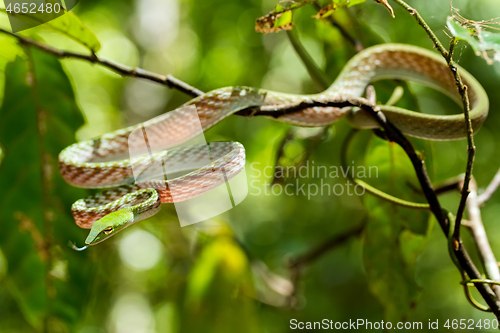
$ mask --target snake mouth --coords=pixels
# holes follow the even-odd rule
[[[90,245],[91,244],[84,245],[86,246],[78,247],[74,244],[74,243],[70,241],[68,245],[74,250],[77,251],[81,252],[82,251],[86,250]]]
[[[96,237],[94,236],[89,235],[86,239],[85,242],[86,246],[94,245],[93,242],[94,241]]]
[[[100,230],[99,232],[95,233],[91,232],[87,237],[85,241],[86,246],[92,246],[102,242],[111,236],[112,235],[105,235],[108,237],[99,237],[101,234]]]

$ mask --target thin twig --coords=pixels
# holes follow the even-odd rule
[[[472,175],[472,171],[475,154],[475,147],[473,137],[473,133],[472,124],[470,118],[470,105],[466,86],[464,85],[455,63],[452,58],[456,41],[453,37],[450,42],[450,49],[447,51],[437,37],[424,20],[419,13],[419,12],[407,4],[402,0],[393,0],[398,4],[407,10],[417,21],[419,25],[423,27],[425,31],[433,43],[435,48],[440,52],[446,61],[454,78],[460,95],[462,99],[463,109],[467,133],[468,153],[467,163],[464,182],[462,189],[462,194],[456,217],[455,228],[453,234],[456,246],[459,246],[460,240],[460,231],[461,221],[466,204],[467,198],[469,194],[469,185]]]
[[[433,185],[435,189],[435,193],[439,195],[450,191],[454,191],[458,190],[459,191],[461,190],[464,178],[464,174],[460,174],[460,175],[438,182]]]
[[[315,83],[319,91],[323,91],[327,89],[330,84],[329,80],[322,70],[317,65],[307,51],[296,35],[292,30],[287,30],[286,32],[292,46],[306,68],[310,77]],[[275,161],[275,171],[273,175],[273,178],[270,184],[273,185],[284,180],[276,178],[276,170],[280,165],[279,161],[284,154],[284,148],[287,141],[294,139],[296,132],[294,128],[290,127],[278,146]],[[305,160],[307,160],[323,137],[329,126],[324,126],[322,132],[309,137],[305,138],[309,143],[305,156],[301,160],[297,165],[301,165]]]
[[[297,306],[297,301],[298,287],[302,272],[305,266],[309,265],[327,252],[343,244],[352,238],[360,235],[366,226],[366,220],[357,227],[342,234],[334,236],[315,248],[289,261],[288,266],[290,273],[290,279],[293,285],[293,290],[288,299],[289,306],[293,308]]]
[[[449,227],[450,224],[447,216],[441,207],[426,170],[424,162],[417,153],[412,145],[404,135],[393,125],[389,122],[377,106],[372,105],[368,100],[361,98],[351,100],[317,101],[312,99],[292,105],[284,106],[267,106],[256,109],[249,109],[238,112],[242,115],[264,115],[272,117],[276,117],[300,111],[312,107],[329,107],[327,106],[340,107],[357,106],[372,116],[383,129],[387,139],[398,144],[402,147],[412,163],[423,192],[432,212],[436,218],[445,236],[448,237]],[[454,249],[454,253],[460,265],[471,279],[481,279],[481,274],[471,259],[463,243],[459,242],[458,247]],[[500,319],[500,301],[489,285],[485,284],[476,284],[476,287],[494,314]]]
[[[295,258],[290,260],[289,264],[289,268],[299,268],[310,264],[327,252],[336,247],[344,243],[350,239],[361,234],[365,227],[366,223],[362,223],[355,228],[344,233],[333,237],[329,239],[322,244],[315,248]]]
[[[128,67],[110,60],[103,59],[94,54],[83,54],[67,51],[63,51],[38,42],[32,39],[15,34],[0,28],[0,33],[7,34],[17,39],[21,44],[30,45],[54,56],[62,59],[67,58],[71,58],[83,60],[93,63],[96,63],[113,71],[123,76],[133,77],[145,79],[162,84],[172,89],[176,89],[190,96],[196,97],[204,93],[203,92],[174,77],[171,75],[162,75],[139,68],[134,68]]]
[[[302,61],[307,70],[309,75],[319,90],[322,91],[326,90],[330,86],[330,82],[322,70],[318,66],[314,61],[302,44],[296,35],[292,30],[287,30],[286,33],[291,44],[295,51]]]
[[[383,128],[388,139],[397,143],[405,150],[413,165],[425,196],[444,233],[448,235],[449,222],[441,207],[426,171],[424,163],[419,157],[411,144],[402,133],[389,122],[376,106],[363,99],[357,99],[353,101],[309,101],[286,107],[276,107],[272,106],[246,110],[238,113],[244,115],[266,115],[274,117],[285,114],[297,112],[313,106],[334,106],[338,107],[351,106],[357,106],[372,115],[379,124]],[[170,76],[164,76],[146,71],[142,69],[134,69],[99,58],[94,54],[88,55],[58,50],[27,38],[16,35],[0,28],[0,33],[11,35],[22,43],[29,44],[45,52],[60,58],[75,58],[99,64],[125,76],[139,77],[163,84],[171,88],[177,89],[192,96],[199,96],[202,92]],[[461,266],[471,279],[480,279],[481,275],[470,258],[464,246],[461,242],[454,252]],[[495,315],[500,319],[500,302],[488,284],[476,284],[477,288]],[[435,42],[435,46],[444,56],[447,52],[438,41],[436,37],[417,12],[400,0],[393,0],[408,7],[411,14],[417,17],[417,21],[425,28],[431,38]],[[465,87],[463,87],[463,96],[467,97]],[[450,57],[450,63],[454,65]]]
[[[341,25],[340,25],[331,15],[326,18],[335,28],[337,28],[341,35],[353,45],[356,52],[361,52],[364,48],[363,43],[355,38]],[[316,2],[315,1],[314,5],[317,10],[321,10],[323,8]]]
[[[454,75],[457,87],[462,98],[462,101],[465,119],[467,134],[468,153],[466,169],[459,207],[457,211],[454,234],[454,239],[458,241],[460,237],[460,226],[468,196],[470,193],[469,187],[472,176],[472,172],[476,149],[474,144],[472,123],[470,117],[470,104],[467,91],[467,86],[464,85],[459,73],[458,74],[457,68],[452,59],[454,48],[456,42],[454,36],[450,42],[450,48],[447,60],[451,70]]]
[[[477,184],[473,178],[470,184],[470,193],[468,197],[466,206],[468,211],[469,221],[468,225],[474,239],[487,276],[489,279],[496,281],[500,281],[500,270],[497,264],[497,261],[489,243],[485,229],[482,221],[479,202],[477,194]],[[500,298],[500,286],[493,284],[492,288],[498,297]]]
[[[373,115],[379,124],[383,127],[388,138],[398,144],[403,148],[410,159],[413,165],[425,196],[433,213],[438,221],[446,237],[449,232],[449,222],[447,217],[444,213],[437,198],[436,194],[433,189],[424,164],[409,141],[402,134],[399,130],[386,120],[382,113],[364,106],[362,108]],[[482,279],[481,275],[469,255],[463,243],[459,241],[459,246],[453,250],[458,261],[467,274],[472,279]],[[489,285],[483,284],[476,284],[476,287],[496,317],[500,319],[500,301]]]
[[[477,201],[480,206],[487,202],[492,196],[496,191],[500,185],[500,169],[499,169],[491,182],[483,193],[479,195]]]
[[[317,107],[335,107],[339,108],[348,107],[357,107],[366,106],[374,108],[369,101],[363,98],[355,98],[346,100],[342,99],[334,100],[319,100],[311,99],[302,101],[294,104],[272,105],[268,105],[260,107],[245,109],[238,112],[235,114],[246,116],[267,116],[273,118],[277,118],[298,112],[308,108]]]
[[[453,232],[454,246],[455,253],[458,257],[458,249],[463,246],[460,237],[460,230],[461,222],[466,205],[468,195],[470,191],[469,186],[472,176],[472,172],[476,148],[474,144],[472,124],[470,118],[470,105],[467,90],[467,86],[464,85],[455,63],[452,58],[456,41],[453,37],[450,42],[450,47],[449,51],[446,50],[437,37],[417,11],[402,0],[393,0],[398,4],[407,10],[415,18],[419,25],[423,27],[425,31],[433,43],[435,48],[440,52],[446,61],[455,80],[455,82],[462,100],[465,123],[467,134],[468,153],[466,169],[460,203],[456,215],[455,228]],[[500,309],[495,309],[499,311],[496,315],[500,315]],[[496,303],[500,302],[497,298]]]
[[[392,0],[401,6],[408,11],[410,15],[414,16],[417,22],[425,31],[429,37],[432,41],[435,48],[446,58],[448,53],[448,52],[441,43],[437,37],[432,30],[421,16],[418,11],[410,6],[405,2],[401,0]]]
[[[489,243],[485,229],[481,217],[480,207],[484,202],[483,200],[488,200],[500,184],[500,169],[491,183],[488,187],[488,192],[482,200],[477,194],[477,184],[474,178],[471,179],[470,193],[468,197],[466,206],[469,218],[469,220],[462,219],[462,225],[469,229],[474,239],[474,242],[478,250],[481,261],[488,277],[495,281],[500,281],[500,270],[497,261]],[[460,192],[463,186],[464,174],[462,174],[435,184],[435,193],[439,194],[451,191],[456,191]],[[500,299],[500,286],[494,285],[491,287]]]

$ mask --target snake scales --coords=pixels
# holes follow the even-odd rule
[[[242,170],[245,162],[245,153],[242,145],[235,142],[210,142],[210,156],[205,156],[208,150],[201,147],[174,148],[155,153],[155,158],[162,158],[172,165],[199,158],[210,158],[211,163],[177,178],[166,181],[158,180],[135,181],[131,164],[147,166],[147,159],[138,157],[131,160],[128,155],[130,142],[129,137],[137,125],[103,135],[93,140],[82,141],[65,148],[59,155],[60,173],[70,185],[87,188],[108,188],[107,190],[74,203],[72,210],[76,223],[83,228],[92,228],[85,244],[91,245],[101,242],[131,224],[155,214],[160,208],[160,204],[193,198],[223,183],[224,179],[215,171],[224,169],[229,179]],[[313,95],[289,94],[247,87],[227,87],[211,91],[187,102],[183,107],[195,105],[203,131],[208,129],[230,115],[242,110],[256,107],[293,105],[305,101],[343,101],[360,99],[369,83],[381,79],[399,79],[417,82],[444,92],[459,103],[460,99],[454,80],[446,63],[439,55],[424,49],[402,44],[385,44],[366,49],[355,56],[348,62],[333,84],[324,92]],[[451,115],[435,115],[419,113],[398,107],[380,105],[380,110],[403,133],[415,137],[430,140],[452,140],[464,138],[466,134],[463,114]],[[276,117],[277,120],[300,126],[325,126],[345,117],[354,128],[377,128],[377,123],[363,111],[351,108],[313,107],[301,111]],[[156,137],[168,139],[169,145],[173,147],[189,139],[193,135],[183,121],[183,108],[173,115],[167,112],[140,125],[155,130]],[[473,76],[463,69],[458,69],[468,89],[471,106],[470,116],[474,131],[478,130],[487,116],[489,104],[485,91]],[[170,190],[174,185],[178,191],[174,199]]]

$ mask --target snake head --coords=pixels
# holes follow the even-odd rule
[[[103,241],[117,233],[135,222],[134,214],[131,208],[127,207],[111,213],[105,216],[99,220],[93,223],[91,230],[88,236],[84,242],[88,245],[94,245]]]

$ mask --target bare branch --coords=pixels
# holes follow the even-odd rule
[[[448,52],[434,33],[419,13],[419,12],[402,0],[393,0],[398,4],[404,8],[413,16],[414,16],[419,25],[423,27],[425,31],[433,43],[435,48],[439,51],[447,62],[451,72],[454,78],[460,95],[462,99],[463,109],[467,133],[468,153],[467,163],[464,182],[462,189],[462,194],[458,210],[457,210],[454,234],[453,236],[457,244],[460,242],[460,229],[461,221],[469,192],[469,185],[472,175],[472,171],[475,154],[475,147],[473,137],[473,131],[470,116],[470,105],[466,86],[464,85],[455,63],[452,58],[456,41],[453,37],[450,42],[450,48]]]
[[[423,192],[429,204],[430,209],[438,221],[444,234],[448,238],[450,224],[447,216],[444,212],[438,200],[426,170],[424,162],[417,153],[412,145],[404,135],[393,125],[387,119],[379,109],[363,97],[351,100],[336,100],[330,101],[324,100],[318,101],[311,99],[293,105],[283,106],[268,106],[240,111],[238,114],[247,116],[258,115],[263,115],[275,117],[300,111],[312,107],[340,107],[357,106],[372,116],[384,131],[385,137],[389,140],[398,144],[402,147],[412,163]],[[463,270],[466,272],[470,279],[481,279],[481,274],[470,257],[463,243],[458,241],[458,247],[454,249],[454,253]],[[494,314],[500,319],[500,300],[496,295],[488,284],[476,284],[476,287]],[[292,277],[299,279],[296,275]]]
[[[467,208],[469,219],[468,226],[474,239],[480,255],[487,277],[495,281],[500,281],[500,270],[497,264],[497,261],[489,243],[485,229],[483,224],[479,207],[480,207],[477,194],[477,184],[473,178],[470,185],[470,193],[467,200]],[[496,285],[491,286],[491,287],[500,299],[500,286]]]
[[[355,38],[341,25],[340,25],[331,15],[326,18],[332,25],[332,26],[336,27],[342,36],[353,45],[356,52],[361,52],[364,48],[363,43]],[[316,2],[315,1],[314,5],[317,10],[321,10],[323,8]]]
[[[477,201],[480,206],[487,202],[492,196],[496,191],[500,185],[500,169],[499,169],[491,182],[483,193],[479,195]]]
[[[96,63],[113,71],[123,76],[133,77],[145,79],[162,84],[172,89],[176,89],[190,96],[196,97],[204,93],[203,92],[174,77],[170,75],[165,76],[139,68],[134,68],[128,67],[110,60],[103,59],[94,54],[83,54],[60,50],[38,42],[32,39],[15,34],[0,28],[0,33],[9,35],[17,39],[22,44],[32,46],[46,53],[62,59],[67,58],[71,58],[83,60],[93,63]]]
[[[352,238],[357,236],[361,234],[364,229],[366,222],[359,225],[359,226],[342,234],[334,236],[326,241],[322,244],[306,253],[299,256],[291,260],[290,259],[289,268],[299,268],[306,265],[310,264],[317,259],[330,250],[343,244]]]
[[[465,175],[460,203],[456,215],[455,228],[453,232],[453,237],[455,245],[454,253],[462,266],[466,271],[470,278],[474,279],[470,274],[479,276],[479,272],[473,264],[468,267],[463,266],[463,260],[469,261],[471,258],[460,258],[467,253],[458,251],[464,247],[460,237],[460,230],[461,222],[469,193],[469,186],[472,176],[472,172],[476,149],[474,144],[472,124],[470,118],[470,105],[467,90],[467,86],[464,85],[455,63],[452,58],[454,49],[456,42],[455,38],[451,38],[449,51],[447,51],[425,21],[417,11],[402,0],[393,0],[408,11],[425,31],[433,43],[435,48],[439,51],[447,62],[454,79],[460,95],[462,99],[463,109],[467,134],[468,155]],[[498,297],[492,293],[490,286],[482,285],[481,290],[477,284],[476,286],[483,297],[497,317],[500,318],[500,301]]]
[[[288,304],[292,307],[296,307],[297,303],[298,285],[301,277],[302,271],[305,266],[310,264],[329,251],[343,244],[347,241],[361,234],[366,224],[366,220],[357,227],[340,235],[334,236],[323,243],[302,255],[290,260],[288,266],[290,272],[290,276],[293,286],[293,290],[288,299]]]
[[[329,80],[324,73],[318,66],[314,61],[310,55],[300,41],[296,35],[292,30],[287,30],[286,33],[289,40],[292,46],[306,68],[311,78],[319,90],[322,91],[326,90],[330,85]]]

